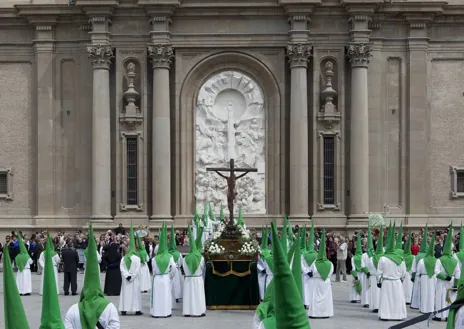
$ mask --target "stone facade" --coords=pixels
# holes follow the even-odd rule
[[[263,184],[254,192],[237,183],[239,193],[252,193],[239,202],[261,202],[257,210],[244,215],[248,226],[257,226],[288,214],[295,224],[315,220],[318,225],[341,230],[364,226],[369,212],[388,212],[388,217],[404,220],[405,227],[441,226],[464,217],[464,122],[463,109],[464,59],[464,17],[462,0],[444,1],[315,0],[303,1],[293,0],[238,2],[184,0],[61,0],[0,0],[0,231],[18,228],[28,232],[41,228],[70,230],[84,227],[91,218],[99,229],[115,227],[118,222],[158,226],[161,220],[173,221],[176,226],[185,226],[192,217],[198,195],[198,152],[199,92],[211,78],[227,71],[242,77],[247,85],[220,88],[237,95],[237,104],[248,109],[258,104],[262,112],[251,115],[249,125],[239,128],[244,119],[231,126],[224,123],[217,136],[205,141],[205,150],[228,149],[216,137],[234,139],[233,129],[241,146],[234,149],[244,165],[257,166]],[[224,183],[218,178],[203,183],[203,189],[217,193],[215,210],[225,198]],[[232,102],[219,95],[208,104],[211,110]],[[247,102],[250,85],[261,92],[257,102]],[[240,153],[246,142],[256,146]],[[202,118],[205,127],[211,122]]]

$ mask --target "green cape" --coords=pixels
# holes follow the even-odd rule
[[[8,246],[5,243],[3,250],[3,293],[4,315],[4,329],[30,329],[19,293],[9,254]]]
[[[453,257],[452,252],[452,245],[453,231],[452,222],[449,227],[449,229],[445,242],[443,250],[443,254],[440,258],[440,261],[444,268],[448,276],[453,276],[458,260]]]
[[[261,321],[268,317],[268,306],[270,302],[274,297],[274,287],[273,280],[271,280],[264,294],[263,300],[258,306],[256,309],[256,313]]]
[[[360,234],[358,231],[357,235],[356,244],[355,254],[353,258],[355,266],[355,269],[352,270],[355,270],[357,272],[361,272],[362,264],[362,247]]]
[[[383,255],[384,254],[383,243],[383,227],[381,226],[378,239],[375,253],[372,258],[375,268],[377,269],[379,260]]]
[[[19,271],[23,271],[27,263],[30,258],[29,254],[22,238],[18,231],[16,234],[18,238],[20,253],[16,256],[14,261],[17,266]]]
[[[167,245],[167,227],[165,223],[163,223],[162,232],[160,237],[158,249],[157,254],[155,257],[155,261],[160,273],[164,274],[166,271],[169,265],[172,255],[169,253]]]
[[[316,258],[318,254],[315,250],[314,248],[315,244],[314,242],[315,238],[314,233],[314,220],[312,220],[312,222],[309,237],[308,242],[306,246],[306,251],[303,255],[308,267],[312,265]]]
[[[435,273],[435,267],[437,259],[435,258],[434,254],[434,250],[436,235],[436,233],[433,235],[427,250],[427,252],[424,258],[423,259],[424,264],[427,274],[431,279]]]
[[[148,255],[146,251],[145,247],[140,237],[140,236],[137,235],[137,254],[139,257],[141,261],[141,264],[145,264],[146,263],[146,259]]]
[[[323,281],[325,281],[329,276],[332,267],[332,263],[327,259],[326,254],[326,232],[325,227],[322,232],[321,241],[319,251],[316,262],[315,261],[315,266],[317,270],[321,276]]]
[[[274,261],[273,276],[275,295],[275,310],[276,328],[283,329],[310,329],[309,321],[301,299],[301,296],[287,260],[287,256],[281,244],[278,239],[276,224],[272,222],[272,241]]]
[[[189,252],[186,256],[185,254],[184,260],[192,276],[196,271],[201,262],[202,257],[196,246],[195,239],[193,238],[193,234],[190,225],[188,225],[189,242]]]
[[[127,270],[130,270],[132,261],[131,260],[131,256],[135,255],[138,256],[135,244],[135,237],[132,222],[130,227],[129,242],[129,247],[124,257],[125,267],[126,265]]]
[[[93,329],[95,328],[99,318],[107,306],[110,302],[105,298],[100,283],[100,270],[97,257],[97,252],[95,240],[94,238],[89,239],[87,248],[88,252],[86,260],[86,268],[83,286],[81,293],[79,304],[78,304],[82,329]],[[89,236],[94,237],[92,223],[89,226]],[[131,226],[131,234],[133,232]]]
[[[393,261],[396,265],[400,265],[403,261],[403,257],[399,255],[396,251],[395,246],[395,225],[394,223],[393,227],[388,235],[387,240],[387,244],[385,252],[383,256]]]
[[[411,252],[411,233],[410,235],[409,233],[408,238],[404,246],[403,252],[403,256],[405,263],[407,272],[411,271],[412,266],[414,258],[414,257]]]
[[[170,237],[169,249],[169,253],[173,256],[175,264],[176,262],[176,265],[180,256],[180,252],[178,251],[176,243],[174,227],[172,226],[171,225],[170,233],[171,239]]]

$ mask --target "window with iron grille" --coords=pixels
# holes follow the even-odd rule
[[[0,194],[5,194],[5,195],[9,193],[8,188],[8,172],[0,172]]]
[[[460,171],[456,173],[456,178],[457,182],[456,187],[456,192],[459,193],[464,193],[464,172],[462,171]]]
[[[325,136],[323,142],[323,177],[324,199],[324,204],[335,204],[335,136]]]
[[[138,205],[138,138],[134,136],[135,137],[127,137],[126,141],[127,167],[127,205]]]

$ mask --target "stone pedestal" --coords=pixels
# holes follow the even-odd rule
[[[151,61],[153,69],[153,125],[152,160],[153,164],[152,177],[152,199],[153,208],[152,219],[166,220],[172,218],[171,211],[171,154],[170,103],[169,72],[171,61],[174,56],[172,47],[168,45],[154,45],[148,47],[149,57]]]
[[[308,111],[307,88],[307,66],[311,53],[312,47],[307,44],[292,44],[287,46],[287,55],[289,59],[291,74],[290,113],[290,158],[289,162],[290,170],[290,219],[305,219],[309,218],[309,187],[308,148],[309,141],[308,134]]]
[[[97,45],[88,45],[89,58],[93,66],[93,89],[92,146],[92,219],[111,219],[111,146],[110,115],[110,95],[109,72],[111,61],[113,57],[112,49],[110,45]]]

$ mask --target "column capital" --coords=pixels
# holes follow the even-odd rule
[[[301,67],[307,68],[308,61],[312,55],[312,45],[307,44],[298,43],[300,44],[288,44],[286,48],[287,56],[289,59],[290,68]]]
[[[158,45],[150,45],[147,47],[148,51],[148,56],[152,64],[153,69],[158,68],[165,68],[169,69],[172,62],[172,58],[174,57],[174,49],[172,46],[168,45],[156,44]]]
[[[111,63],[112,59],[114,58],[113,54],[113,50],[111,45],[92,44],[87,46],[87,50],[89,54],[89,58],[92,65],[94,69],[105,69],[109,70]]]
[[[357,67],[365,67],[367,68],[370,61],[370,57],[372,57],[371,52],[373,49],[372,44],[368,43],[351,43],[347,48],[347,55],[352,68]]]

